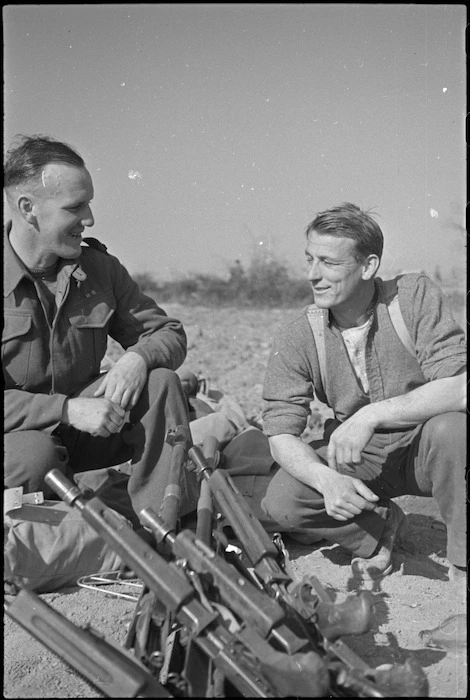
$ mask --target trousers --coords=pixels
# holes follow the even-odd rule
[[[370,557],[377,547],[383,531],[390,499],[404,495],[413,495],[434,498],[447,529],[447,559],[456,566],[466,566],[466,417],[463,413],[451,412],[434,417],[410,430],[375,433],[363,452],[362,464],[340,468],[340,472],[361,479],[380,499],[374,511],[365,511],[346,522],[337,520],[327,514],[322,494],[299,481],[280,467],[271,481],[261,504],[263,511],[278,523],[281,529],[300,541],[310,543],[323,540],[340,545],[355,556]],[[313,441],[311,445],[325,465],[328,440]]]
[[[51,433],[44,431],[15,431],[4,435],[4,488],[23,486],[25,492],[43,491],[45,498],[56,497],[44,481],[47,471],[57,468],[71,480],[76,473],[114,466],[131,461],[128,489],[133,509],[138,515],[143,508],[149,507],[158,513],[168,480],[171,461],[172,447],[166,440],[168,431],[182,425],[189,428],[188,403],[176,373],[163,367],[149,371],[148,378],[137,404],[130,412],[129,419],[120,432],[105,438],[92,436],[62,423]],[[180,516],[192,512],[197,506],[198,485],[196,476],[183,469],[181,481],[181,493]],[[102,375],[74,396],[91,397],[103,379]]]

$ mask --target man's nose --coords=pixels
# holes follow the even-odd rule
[[[312,261],[309,264],[307,277],[309,281],[312,281],[321,277],[320,271],[319,269],[318,262]]]
[[[94,224],[94,218],[90,206],[87,206],[87,209],[83,218],[82,219],[82,225],[86,227],[92,227]]]

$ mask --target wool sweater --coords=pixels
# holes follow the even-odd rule
[[[266,370],[263,393],[263,428],[266,435],[289,434],[300,436],[306,427],[310,411],[310,405],[315,396],[332,408],[337,419],[343,422],[366,404],[405,394],[429,381],[456,375],[466,366],[466,343],[464,331],[454,320],[446,297],[437,285],[424,274],[411,273],[396,277],[399,307],[415,348],[416,357],[412,357],[400,340],[390,318],[381,279],[375,278],[376,302],[366,346],[366,367],[369,384],[369,394],[364,393],[356,377],[339,329],[332,322],[331,315],[326,314],[324,324],[327,374],[327,386],[323,388],[315,343],[307,316],[307,306],[297,312],[284,323],[274,341]]]

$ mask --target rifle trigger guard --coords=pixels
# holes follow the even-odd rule
[[[319,598],[314,592],[313,587],[309,581],[309,577],[304,577],[302,580],[289,587],[289,595],[296,610],[307,621],[315,622],[317,618],[317,610],[319,602]]]
[[[190,436],[190,431],[188,427],[184,425],[179,425],[175,428],[168,429],[165,440],[169,445],[173,446],[180,444],[186,445],[189,440]]]

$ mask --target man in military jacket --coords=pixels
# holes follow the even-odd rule
[[[8,152],[4,172],[4,187],[11,215],[4,232],[4,322],[2,349],[5,395],[4,445],[5,449],[5,488],[22,486],[25,492],[43,491],[50,496],[44,477],[51,468],[58,468],[71,478],[74,473],[133,461],[128,490],[136,513],[146,506],[158,509],[167,481],[172,447],[165,440],[168,430],[188,425],[187,400],[175,371],[183,362],[186,354],[186,337],[180,321],[167,316],[154,300],[143,294],[120,261],[95,239],[82,239],[83,231],[94,224],[91,203],[94,194],[92,179],[81,157],[68,145],[44,136],[25,137]],[[108,334],[126,350],[106,374],[101,373],[101,363],[106,352]],[[184,475],[182,510],[190,510],[194,507],[195,484]]]

